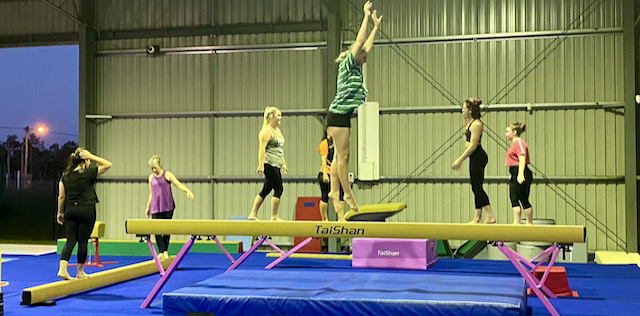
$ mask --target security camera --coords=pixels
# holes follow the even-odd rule
[[[148,45],[146,48],[147,55],[148,54],[158,54],[160,51],[160,47],[157,45]]]

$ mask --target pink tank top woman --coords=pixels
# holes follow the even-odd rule
[[[175,205],[174,200],[172,195],[171,184],[165,177],[166,173],[166,169],[159,178],[152,174],[151,188],[152,196],[150,207],[150,213],[154,214],[163,212],[172,211],[175,209]]]

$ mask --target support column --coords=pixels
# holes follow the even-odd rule
[[[638,231],[640,227],[638,220],[638,203],[637,198],[638,178],[637,169],[639,161],[636,155],[639,137],[637,126],[637,106],[635,101],[636,89],[636,60],[635,13],[635,7],[634,0],[625,0],[623,3],[623,32],[624,54],[623,60],[624,76],[625,130],[625,195],[626,217],[626,233],[627,251],[632,252],[637,252],[640,241],[638,237]]]
[[[337,87],[336,85],[338,73],[338,66],[333,60],[338,56],[342,49],[341,44],[341,13],[339,0],[328,0],[324,2],[327,7],[328,14],[327,33],[327,48],[325,52],[325,75],[324,86],[323,105],[328,108],[336,93]],[[339,238],[328,238],[328,252],[336,252],[340,251],[339,242]],[[335,222],[336,218],[331,201],[329,201],[329,207],[328,211],[330,220]]]
[[[84,146],[91,151],[95,151],[97,147],[96,140],[96,132],[95,123],[86,120],[86,114],[96,114],[96,59],[95,55],[97,34],[95,29],[90,27],[95,25],[95,0],[80,0],[80,20],[84,24],[79,24],[79,106],[78,139],[79,145]]]

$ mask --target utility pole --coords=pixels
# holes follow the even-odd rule
[[[27,188],[28,177],[28,173],[29,141],[29,125],[24,128],[25,132],[25,140],[24,144],[25,148],[24,153],[24,159],[22,163],[21,171],[22,175],[21,177],[22,181],[21,186],[23,188]]]

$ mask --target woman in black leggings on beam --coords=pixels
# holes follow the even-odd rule
[[[489,199],[483,188],[484,176],[484,171],[488,161],[488,157],[481,145],[481,139],[483,132],[483,124],[480,119],[481,115],[480,110],[481,100],[476,98],[469,98],[463,104],[462,111],[466,128],[465,133],[466,140],[465,147],[466,149],[460,157],[453,162],[452,169],[457,170],[465,159],[469,158],[469,164],[470,180],[474,196],[475,212],[474,219],[469,223],[476,224],[481,222],[482,214],[483,207],[487,213],[487,218],[483,223],[490,224],[496,223],[490,204]]]
[[[87,256],[87,244],[96,220],[96,204],[98,200],[94,187],[97,176],[107,171],[113,165],[108,160],[94,155],[82,147],[78,147],[70,156],[67,166],[59,182],[59,188],[57,222],[64,226],[67,239],[61,253],[58,275],[60,278],[68,280],[73,278],[69,275],[67,268],[72,251],[76,243],[78,244],[77,259],[78,267],[76,277],[81,278],[89,277],[84,271],[84,267]],[[91,160],[98,162],[99,166],[91,167]]]
[[[259,220],[257,212],[267,195],[273,190],[274,192],[271,201],[271,210],[272,208],[271,221],[282,221],[278,215],[280,200],[283,190],[281,171],[287,174],[288,170],[284,157],[284,152],[283,147],[285,140],[283,135],[279,127],[282,120],[282,115],[279,109],[275,107],[267,107],[264,112],[264,116],[263,125],[258,135],[259,143],[258,157],[259,163],[257,170],[258,175],[265,174],[265,181],[262,189],[254,199],[253,205],[250,213],[248,217],[249,220]]]

